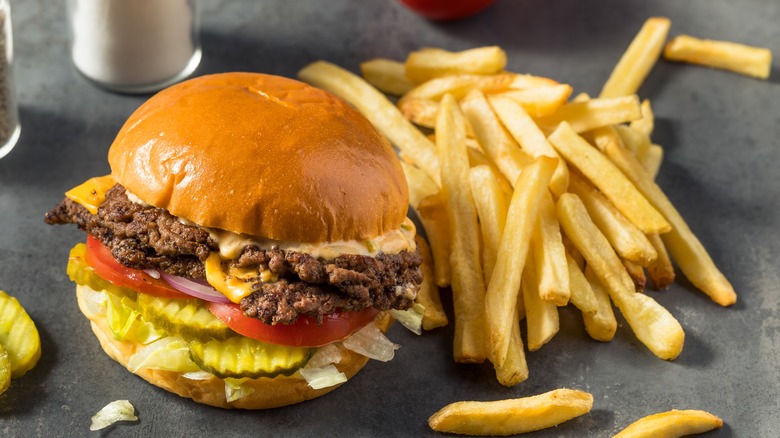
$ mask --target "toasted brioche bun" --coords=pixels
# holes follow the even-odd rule
[[[251,394],[231,402],[226,401],[224,380],[214,377],[204,380],[192,380],[182,377],[183,373],[143,368],[134,373],[154,385],[197,402],[221,408],[264,409],[279,407],[293,404],[316,398],[336,389],[339,385],[317,390],[312,389],[303,378],[296,373],[292,376],[279,376],[272,378],[249,379],[243,383],[254,389]],[[103,349],[110,357],[127,368],[129,359],[140,346],[131,342],[115,340],[105,317],[90,316],[85,303],[85,293],[91,290],[88,286],[78,285],[76,291],[79,307],[83,314],[90,320],[92,329]],[[342,359],[336,366],[340,371],[345,373],[348,379],[353,377],[367,362],[368,358],[341,347]],[[389,328],[393,321],[389,314],[382,312],[374,322],[384,332]]]
[[[403,172],[391,146],[360,113],[340,99],[324,91],[291,79],[255,73],[225,73],[194,78],[157,93],[131,115],[118,134],[109,151],[109,162],[115,179],[143,201],[199,225],[276,240],[312,243],[367,239],[398,229],[407,214],[408,190]]]

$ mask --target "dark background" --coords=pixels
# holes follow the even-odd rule
[[[511,389],[498,385],[490,366],[458,365],[451,360],[451,326],[417,337],[396,325],[388,335],[403,346],[390,364],[371,362],[354,380],[326,397],[291,407],[259,412],[228,411],[201,406],[144,383],[104,355],[79,311],[65,268],[68,250],[84,236],[74,228],[46,226],[42,214],[61,200],[63,192],[90,177],[109,173],[105,155],[116,131],[145,97],[113,94],[94,87],[77,72],[70,61],[65,2],[28,0],[13,2],[17,83],[21,108],[22,136],[15,150],[0,162],[0,288],[18,297],[38,325],[44,350],[40,363],[0,397],[0,436],[87,436],[91,416],[111,400],[128,399],[135,405],[141,422],[113,427],[109,436],[218,436],[227,435],[392,436],[436,435],[426,424],[427,418],[445,404],[464,399],[489,400],[530,395],[565,386],[590,391],[595,399],[592,413],[535,436],[609,436],[642,416],[670,409],[701,408],[724,418],[725,427],[707,436],[775,436],[780,428],[780,293],[778,268],[780,213],[780,84],[777,60],[769,82],[705,68],[659,62],[639,93],[652,100],[658,120],[653,140],[665,147],[666,157],[658,180],[740,295],[737,305],[722,309],[681,279],[666,292],[648,292],[677,317],[687,332],[684,353],[672,363],[656,359],[622,324],[614,341],[605,345],[587,338],[579,315],[567,308],[561,311],[561,333],[540,351],[528,354],[530,379]],[[292,76],[308,62],[324,58],[356,72],[359,61],[378,56],[401,59],[411,50],[427,45],[454,50],[497,44],[508,50],[510,70],[549,76],[572,84],[576,92],[598,93],[615,63],[647,16],[662,15],[672,18],[672,35],[683,33],[768,47],[780,55],[780,3],[772,0],[754,1],[709,0],[663,1],[500,0],[479,16],[454,23],[430,23],[390,0],[292,0],[238,1],[203,1],[202,19],[203,60],[195,75],[239,69]]]

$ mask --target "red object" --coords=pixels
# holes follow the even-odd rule
[[[117,286],[129,288],[139,292],[164,298],[183,299],[192,299],[192,297],[176,290],[163,280],[153,278],[141,270],[125,267],[115,260],[109,249],[90,234],[87,238],[85,258],[88,264],[93,268],[100,277]]]
[[[462,18],[476,14],[494,2],[494,0],[400,0],[405,6],[421,15],[434,20],[452,20]]]
[[[239,334],[265,342],[280,345],[315,347],[324,345],[344,339],[373,321],[378,312],[374,307],[355,312],[338,312],[324,317],[321,325],[317,324],[316,318],[307,316],[299,316],[295,323],[288,325],[279,324],[275,325],[268,325],[255,318],[247,317],[235,303],[221,303],[207,302],[207,307],[215,316]]]

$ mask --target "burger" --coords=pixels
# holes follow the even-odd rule
[[[67,192],[64,200],[44,216],[48,224],[75,224],[87,233],[86,241],[71,249],[67,273],[76,284],[77,299],[104,351],[113,359],[152,384],[201,403],[228,408],[262,409],[292,404],[323,395],[356,374],[370,359],[389,360],[396,346],[383,335],[394,316],[413,321],[421,314],[414,302],[422,278],[420,254],[414,243],[415,227],[407,218],[408,192],[404,174],[391,146],[362,115],[334,95],[291,79],[255,73],[225,73],[194,78],[159,92],[138,108],[121,128],[108,153],[111,175],[95,177]]]

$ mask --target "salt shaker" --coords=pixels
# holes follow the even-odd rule
[[[13,75],[13,52],[12,29],[10,6],[7,0],[0,0],[0,158],[6,155],[13,149],[20,135],[20,127]]]
[[[69,0],[69,10],[71,30],[71,51],[74,64],[81,73],[96,84],[111,90],[128,93],[146,93],[156,91],[181,80],[190,75],[199,64],[201,57],[198,6],[196,0]]]

